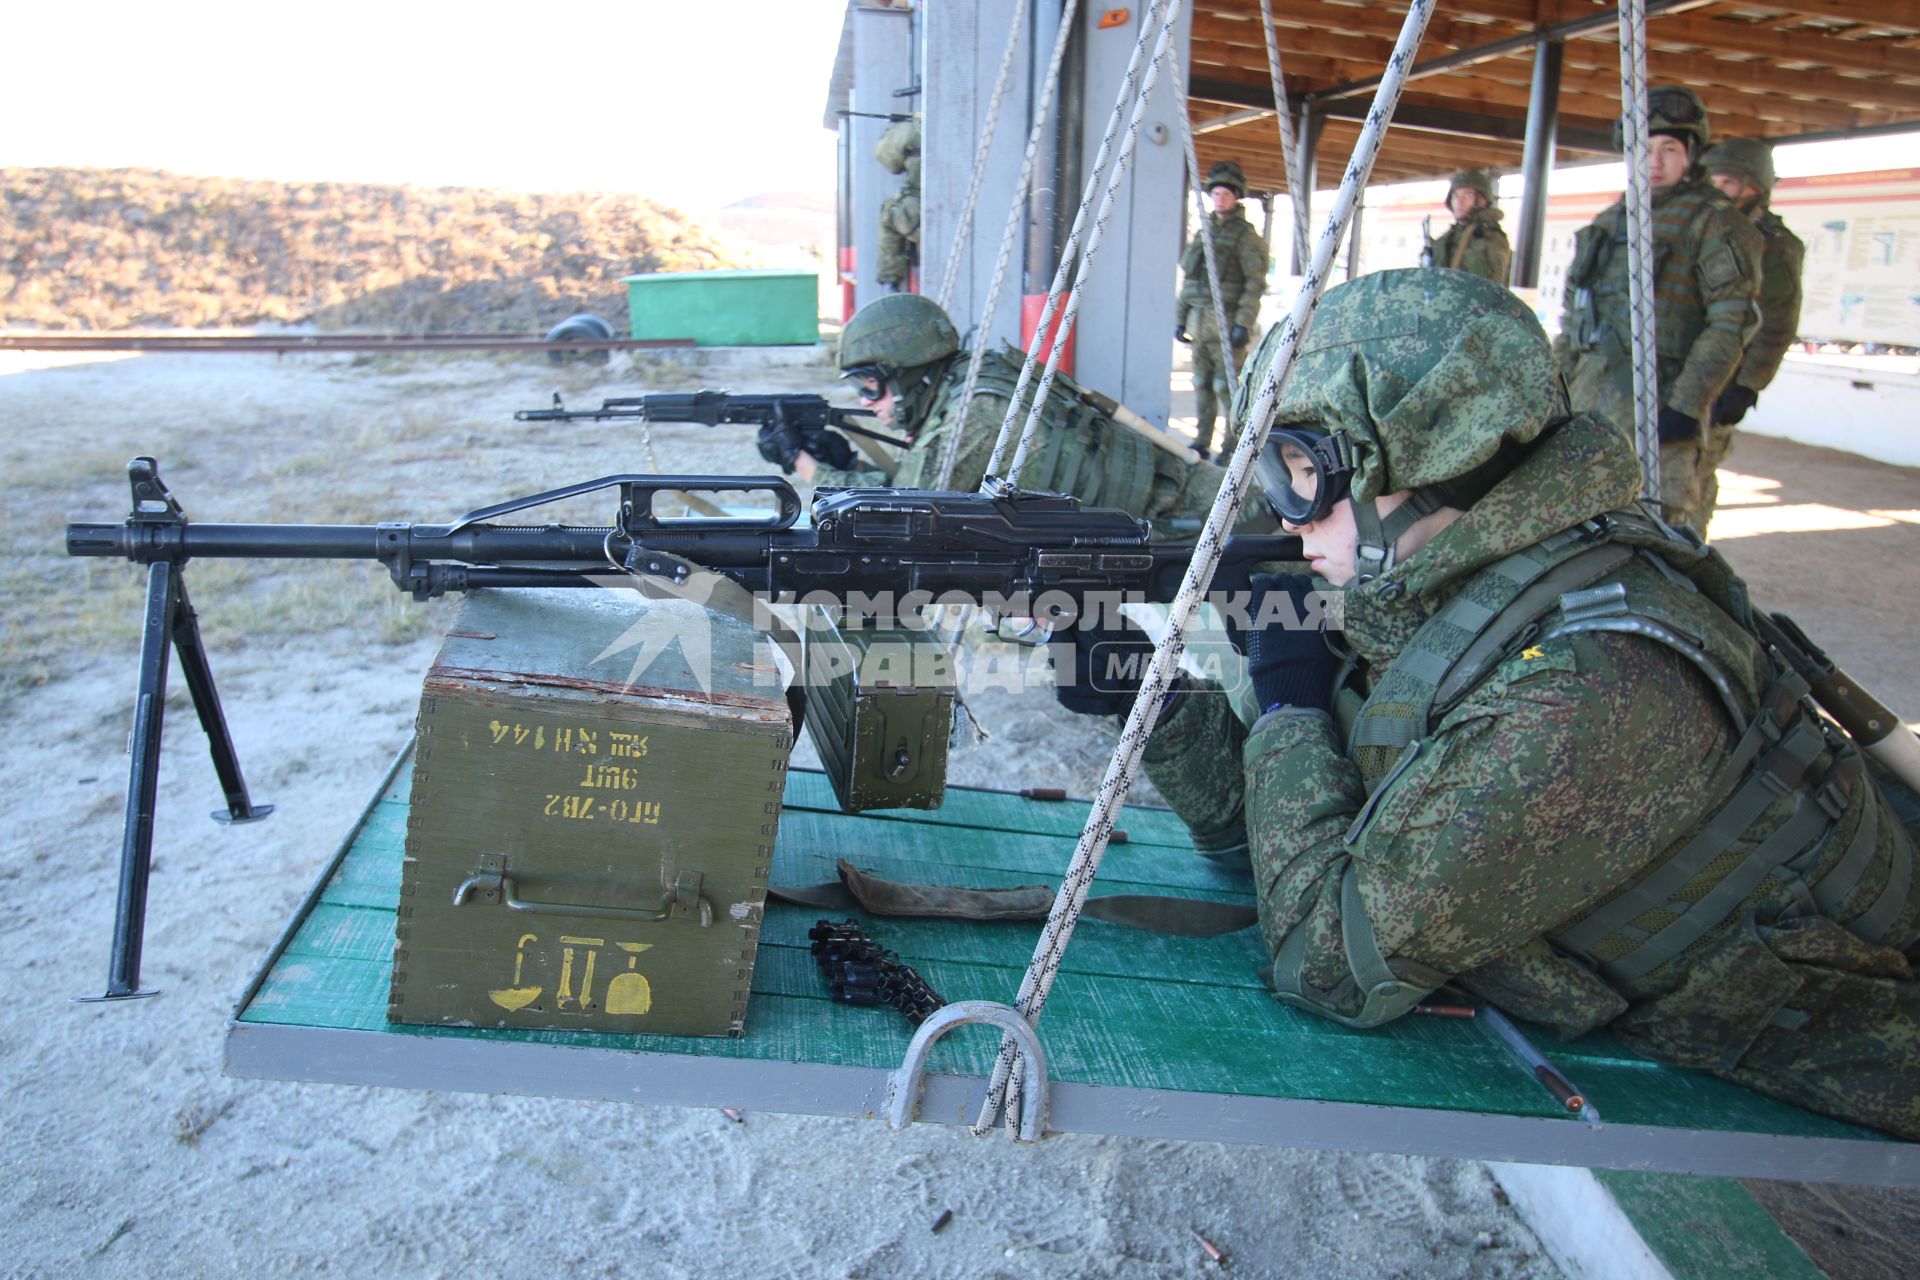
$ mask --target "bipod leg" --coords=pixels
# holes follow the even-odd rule
[[[175,605],[170,622],[172,642],[202,727],[206,735],[215,769],[227,803],[227,809],[210,813],[212,818],[224,824],[240,824],[259,820],[273,812],[273,806],[252,804],[206,655],[195,612],[189,600],[179,567],[174,570]]]
[[[179,565],[161,559],[150,564],[139,679],[130,744],[129,780],[108,984],[103,995],[74,997],[80,1003],[152,996],[158,992],[138,987],[154,822],[166,683],[174,618],[179,601]]]

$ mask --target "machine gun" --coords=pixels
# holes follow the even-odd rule
[[[815,394],[766,394],[738,395],[718,390],[706,389],[692,393],[661,393],[605,399],[597,410],[568,410],[557,392],[550,408],[517,411],[513,417],[520,422],[608,421],[626,419],[706,425],[751,424],[758,427],[763,456],[784,466],[769,448],[769,439],[783,439],[835,469],[846,469],[856,461],[851,446],[833,428],[906,449],[912,442],[859,425],[853,419],[874,417],[869,411],[834,406]]]
[[[612,475],[480,508],[444,524],[315,525],[190,523],[150,457],[129,463],[133,510],[124,521],[69,523],[65,543],[70,555],[122,558],[148,566],[148,584],[109,984],[101,1000],[139,997],[140,962],[169,653],[176,652],[229,806],[215,818],[236,823],[264,817],[270,808],[251,803],[182,577],[190,558],[363,559],[383,563],[395,584],[421,600],[475,588],[592,587],[624,574],[683,584],[707,570],[762,598],[830,596],[872,616],[960,599],[1064,623],[1086,602],[1111,597],[1166,603],[1174,598],[1195,548],[1150,540],[1150,524],[1119,510],[1086,508],[1070,495],[998,489],[985,494],[877,488],[816,490],[806,525],[796,491],[780,477]],[[1245,590],[1254,565],[1302,555],[1297,536],[1228,537],[1215,575],[1216,590]],[[774,499],[771,513],[730,517],[663,517],[654,512],[653,499],[666,491],[766,495]],[[504,522],[570,498],[610,490],[618,499],[612,522],[602,527]]]

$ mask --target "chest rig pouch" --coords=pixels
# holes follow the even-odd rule
[[[1912,856],[1903,842],[1893,842],[1893,865],[1876,865],[1879,813],[1860,752],[1807,699],[1808,685],[1782,652],[1793,642],[1774,623],[1749,609],[1741,582],[1719,557],[1636,508],[1613,512],[1564,531],[1485,569],[1422,627],[1377,681],[1356,714],[1340,716],[1349,754],[1361,770],[1369,795],[1345,837],[1357,843],[1393,782],[1419,759],[1435,725],[1513,653],[1544,638],[1605,631],[1636,635],[1671,648],[1700,670],[1740,735],[1710,788],[1717,799],[1684,845],[1548,941],[1584,961],[1611,985],[1630,984],[1695,948],[1729,917],[1786,888],[1795,905],[1779,918],[1817,914],[1837,921],[1870,944],[1885,941],[1906,906],[1913,882]],[[1656,590],[1637,600],[1621,577],[1636,560],[1738,623],[1767,652],[1771,670],[1755,700],[1750,679],[1738,679],[1714,652],[1716,645],[1687,610],[1666,607]],[[1411,1005],[1419,995],[1376,984],[1356,1022],[1372,1026]],[[1384,957],[1368,951],[1372,930],[1346,928],[1349,967],[1358,975],[1388,973]],[[1341,993],[1282,992],[1284,997],[1319,1008]],[[1343,884],[1343,916],[1359,908],[1356,883]],[[1882,886],[1863,906],[1856,899],[1867,884]],[[1298,965],[1276,964],[1276,973],[1298,972]],[[1304,929],[1287,941],[1304,948]]]

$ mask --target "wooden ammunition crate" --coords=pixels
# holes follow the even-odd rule
[[[743,622],[679,601],[649,601],[628,590],[473,591],[465,600],[423,686],[388,1013],[391,1022],[523,1029],[579,1029],[677,1035],[737,1035],[742,1033],[792,735],[791,718],[767,640]]]

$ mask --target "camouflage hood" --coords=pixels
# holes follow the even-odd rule
[[[1509,290],[1464,272],[1408,269],[1375,273],[1329,291],[1280,399],[1276,420],[1345,431],[1353,443],[1352,497],[1361,503],[1397,491],[1433,488],[1444,498],[1470,487],[1476,492],[1502,464],[1512,467],[1454,523],[1408,560],[1373,581],[1346,592],[1348,638],[1370,659],[1389,659],[1473,572],[1552,533],[1634,500],[1640,477],[1631,442],[1602,417],[1571,413],[1539,321]],[[1276,328],[1255,358],[1243,383],[1242,400],[1258,390],[1281,331]]]
[[[1458,519],[1407,560],[1369,584],[1347,591],[1345,622],[1348,641],[1372,662],[1384,662],[1398,654],[1419,627],[1458,592],[1466,580],[1486,567],[1549,536],[1599,514],[1631,504],[1639,494],[1640,472],[1632,442],[1607,420],[1593,413],[1579,413],[1553,423],[1516,467]]]

